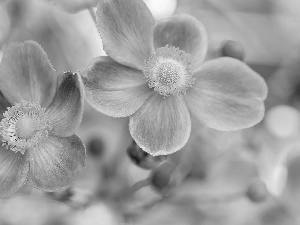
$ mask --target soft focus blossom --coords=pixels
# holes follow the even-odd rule
[[[264,113],[264,106],[263,102],[267,94],[267,88],[263,79],[245,64],[233,58],[224,57],[203,63],[207,50],[207,35],[204,26],[192,16],[180,14],[160,20],[155,24],[153,17],[143,1],[137,0],[104,0],[99,2],[97,12],[97,25],[108,57],[98,57],[93,60],[83,73],[83,80],[86,87],[86,98],[97,110],[114,117],[125,117],[130,116],[129,129],[134,140],[143,150],[153,155],[159,155],[170,154],[179,150],[185,145],[189,137],[191,129],[191,115],[196,118],[205,126],[223,131],[231,131],[251,127],[262,120]]]
[[[18,190],[27,180],[33,187],[45,191],[56,191],[66,188],[85,166],[85,148],[80,138],[75,133],[81,121],[83,109],[83,86],[80,76],[70,72],[66,72],[57,76],[44,51],[36,42],[27,41],[23,43],[12,43],[5,49],[0,67],[0,108],[1,112],[0,119],[0,133],[3,144],[0,148],[0,197],[9,196]]]
[[[44,0],[50,2],[56,5],[60,8],[66,12],[71,13],[76,13],[83,10],[93,7],[95,7],[97,4],[98,0]]]
[[[157,0],[144,0],[145,3],[151,12],[153,16],[155,19],[159,19],[167,17],[173,15],[177,7],[177,0],[163,0],[165,1]]]

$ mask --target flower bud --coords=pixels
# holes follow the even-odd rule
[[[176,186],[176,182],[172,178],[173,173],[176,167],[173,165],[167,162],[163,163],[153,170],[151,174],[150,175],[149,180],[152,187],[157,191],[163,194],[165,194],[169,192]]]
[[[252,182],[251,182],[246,191],[246,196],[253,202],[257,203],[265,201],[267,198],[269,193],[267,189],[266,185],[262,180],[258,179]]]
[[[139,167],[148,170],[150,170],[156,167],[163,161],[168,157],[166,156],[152,156],[146,152],[144,151],[133,141],[133,143],[129,146],[127,150],[127,154],[133,163]]]
[[[58,201],[62,202],[66,202],[70,200],[70,198],[74,195],[74,191],[71,189],[69,188],[63,191],[53,192],[49,192],[46,194],[50,195],[50,196]]]
[[[87,147],[87,154],[93,157],[98,157],[102,156],[102,155],[104,152],[104,145],[102,140],[98,137],[93,137],[95,138],[90,139],[88,143],[87,144],[86,149]]]
[[[223,43],[223,44],[220,51],[221,55],[221,56],[225,57],[229,57],[237,59],[241,61],[244,61],[245,57],[245,51],[243,45],[239,42],[231,40],[228,40]]]

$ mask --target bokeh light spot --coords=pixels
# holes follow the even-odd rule
[[[144,0],[145,3],[153,15],[155,19],[159,19],[168,17],[172,15],[175,12],[177,4],[177,0],[162,0],[164,1],[158,0]]]
[[[274,135],[281,138],[287,138],[292,137],[298,134],[299,130],[299,126],[300,120],[298,111],[294,108],[286,105],[280,105],[271,109],[266,115],[265,120],[267,129]]]

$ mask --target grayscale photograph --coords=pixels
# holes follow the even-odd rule
[[[300,225],[300,0],[0,0],[0,225]]]

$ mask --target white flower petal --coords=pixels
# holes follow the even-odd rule
[[[58,136],[69,136],[75,133],[79,126],[81,122],[83,112],[84,102],[84,95],[83,86],[81,78],[78,74],[74,74],[70,72],[66,72],[58,76],[57,87],[56,93],[51,103],[47,109],[45,113],[48,120],[52,128],[51,133]]]
[[[70,186],[72,182],[80,173],[84,169],[85,163],[85,148],[81,140],[78,136],[74,135],[69,137],[57,137],[51,136],[34,148],[28,150],[29,157],[30,163],[30,169],[28,177],[28,182],[34,187],[41,190],[46,191],[57,191],[65,189]]]
[[[101,112],[114,117],[124,117],[129,116],[136,112],[143,104],[144,102],[153,92],[148,86],[141,71],[124,66],[112,60],[108,57],[98,57],[92,61],[83,73],[83,81],[85,86],[86,98],[91,105]]]
[[[166,155],[171,154],[181,149],[186,143],[190,135],[191,125],[190,114],[182,98],[171,96],[164,98],[160,94],[156,94],[151,96],[137,112],[130,117],[129,126],[130,133],[137,144],[145,151],[153,156],[160,155]]]
[[[36,42],[30,41],[26,41],[23,43],[12,43],[5,49],[0,68],[0,89],[4,95],[11,104],[24,100],[36,102],[40,103],[41,107],[47,108],[55,93],[57,76],[56,77],[55,71],[49,61],[46,54],[40,46]]]
[[[154,32],[154,44],[156,48],[163,47],[167,45],[171,45],[179,48],[192,56],[192,61],[194,69],[197,70],[202,64],[206,55],[208,46],[207,33],[205,28],[202,23],[195,18],[191,16],[184,14],[178,14],[171,17],[159,20],[155,27]]]
[[[26,155],[24,155],[19,152],[14,152],[2,146],[0,148],[0,198],[7,197],[11,195],[17,191],[26,181],[26,179],[29,169],[29,163],[26,158]]]
[[[187,104],[194,115],[199,119],[201,123],[211,128],[223,131],[231,131],[251,127],[261,121],[264,115],[264,101],[267,95],[267,87],[265,82],[262,77],[245,64],[236,59],[224,57],[206,62],[196,74],[196,80],[194,85],[188,89],[187,94],[185,97]]]
[[[149,56],[149,55],[154,48],[153,45],[153,34],[154,20],[150,11],[142,0],[100,0],[97,9],[97,22],[99,31],[102,38],[104,49],[108,56],[109,56],[116,61],[124,65],[138,69],[142,69],[144,62]]]

